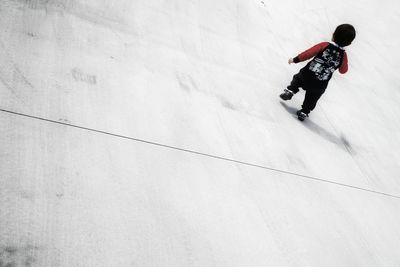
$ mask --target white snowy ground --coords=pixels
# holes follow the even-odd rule
[[[335,1],[209,0],[196,1],[126,0],[1,0],[0,8],[0,266],[336,266],[400,266],[400,64],[398,27],[400,23],[400,3],[394,0]],[[291,102],[281,103],[278,96],[302,64],[288,66],[286,60],[319,41],[329,41],[334,28],[340,23],[352,23],[358,31],[357,39],[348,49],[351,70],[345,75],[336,74],[323,98],[307,122],[301,123],[292,115],[302,102],[304,92],[299,93]]]

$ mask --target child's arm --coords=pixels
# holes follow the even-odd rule
[[[329,45],[329,43],[327,42],[322,42],[312,47],[301,53],[297,56],[294,58],[289,59],[288,63],[290,64],[293,63],[298,63],[309,59],[315,56]]]
[[[339,68],[339,72],[342,74],[346,73],[348,70],[348,60],[346,52],[344,52],[343,60],[341,66]]]

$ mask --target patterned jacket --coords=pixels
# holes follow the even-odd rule
[[[319,84],[323,85],[327,85],[333,74],[336,69],[339,69],[339,72],[343,74],[348,71],[348,62],[347,55],[344,49],[335,44],[327,42],[322,42],[301,53],[293,59],[293,62],[296,63],[304,61],[313,58],[303,69],[302,67],[301,73],[305,74],[310,80],[310,82]]]

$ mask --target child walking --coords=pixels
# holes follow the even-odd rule
[[[301,53],[297,56],[289,59],[288,64],[297,63],[313,58],[309,63],[293,76],[293,79],[289,85],[280,96],[282,100],[290,100],[294,94],[298,92],[300,87],[306,91],[305,97],[301,109],[297,112],[298,120],[303,121],[315,107],[317,102],[325,91],[332,76],[334,71],[338,68],[340,73],[345,74],[348,70],[348,60],[344,47],[350,45],[355,38],[356,32],[353,26],[349,24],[343,24],[338,26],[333,34],[332,39],[333,43],[325,42],[320,43]]]

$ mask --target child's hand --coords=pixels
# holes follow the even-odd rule
[[[288,64],[290,64],[294,63],[293,58],[291,58],[288,60]]]

